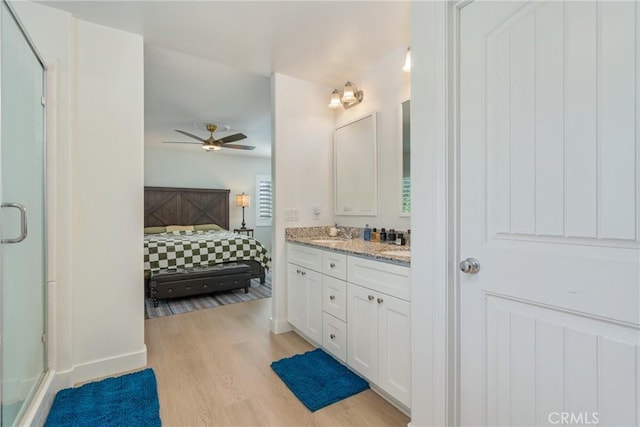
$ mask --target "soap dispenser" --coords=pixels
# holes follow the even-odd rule
[[[329,233],[330,236],[332,237],[336,237],[338,234],[338,225],[336,222],[334,226],[330,228]]]
[[[363,232],[363,239],[366,241],[370,241],[371,239],[371,231],[372,231],[368,224],[366,224],[364,229]]]

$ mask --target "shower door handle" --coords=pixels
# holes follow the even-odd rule
[[[18,243],[26,239],[28,231],[27,230],[27,214],[25,206],[18,203],[1,203],[0,207],[5,208],[15,208],[19,210],[21,215],[21,234],[17,238],[9,239],[1,239],[0,243],[5,244],[9,244]]]

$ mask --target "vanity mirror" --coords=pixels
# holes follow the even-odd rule
[[[334,203],[336,215],[351,215],[372,216],[377,214],[377,155],[376,114],[372,113],[363,117],[345,124],[336,129],[334,143]]]
[[[401,207],[400,216],[410,216],[411,210],[411,192],[410,153],[410,100],[407,100],[401,103],[399,115],[399,120],[401,156],[400,155],[401,163],[400,171],[401,169]]]

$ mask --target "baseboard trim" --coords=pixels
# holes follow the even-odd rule
[[[145,367],[147,363],[147,350],[145,345],[142,350],[109,358],[101,359],[76,365],[71,373],[70,378],[71,384],[75,384],[109,376],[139,369]]]
[[[276,334],[280,334],[292,331],[293,329],[287,320],[274,320],[272,317],[270,320],[270,329],[272,333]]]
[[[44,425],[56,394],[59,390],[71,387],[75,384],[139,369],[145,367],[147,363],[147,350],[145,345],[140,351],[109,358],[102,359],[77,365],[73,369],[57,372],[51,369],[46,373],[29,407],[25,411],[21,420],[20,425],[35,427],[40,427]]]
[[[30,405],[25,411],[20,421],[20,425],[26,426],[39,427],[43,426],[45,422],[53,401],[56,392],[53,386],[55,378],[55,371],[48,371],[45,374],[34,396]]]

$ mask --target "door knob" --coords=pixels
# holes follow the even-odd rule
[[[462,272],[470,274],[476,274],[480,269],[480,264],[478,260],[474,258],[468,258],[460,262],[459,267]]]

